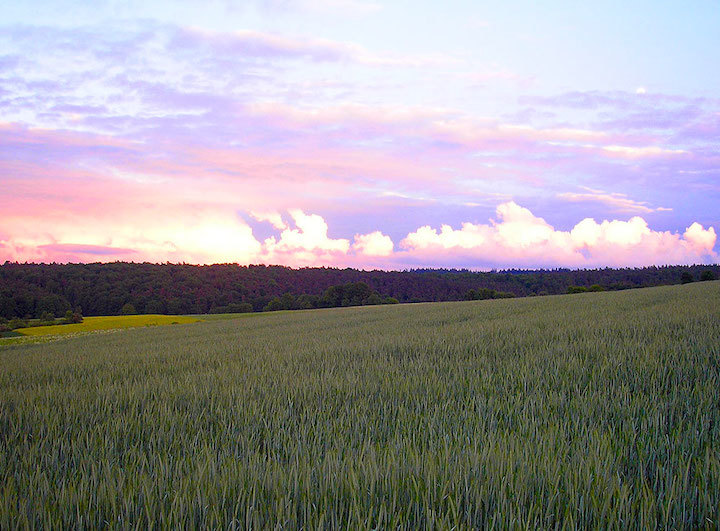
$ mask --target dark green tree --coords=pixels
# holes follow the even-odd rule
[[[263,309],[263,311],[275,311],[282,310],[284,309],[283,304],[280,298],[278,297],[274,297]]]
[[[712,281],[717,279],[717,278],[716,274],[712,271],[710,270],[706,270],[701,273],[700,280],[703,281]]]
[[[10,319],[16,315],[16,305],[15,301],[12,297],[8,295],[0,294],[0,317]]]
[[[372,292],[370,296],[366,299],[365,304],[370,305],[377,305],[382,304],[382,299],[378,293],[376,292]]]
[[[282,309],[288,310],[295,309],[295,296],[290,293],[284,293],[280,299],[282,305]]]
[[[164,304],[160,300],[156,299],[150,299],[147,303],[145,307],[145,313],[150,314],[164,314],[165,312]]]
[[[63,296],[52,294],[40,298],[35,309],[35,315],[39,317],[46,312],[50,313],[55,317],[59,317],[65,314],[66,310],[70,309],[70,304]]]

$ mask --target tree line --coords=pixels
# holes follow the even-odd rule
[[[84,264],[36,264],[7,262],[0,266],[0,317],[7,319],[18,318],[63,317],[69,310],[88,316],[128,313],[159,314],[188,314],[254,312],[287,309],[303,309],[370,304],[465,300],[546,295],[593,290],[615,290],[713,279],[720,276],[720,265],[705,265],[583,270],[513,270],[482,272],[459,270],[366,271],[354,269],[324,268],[293,268],[278,266],[224,264],[210,265],[132,263],[125,262]]]

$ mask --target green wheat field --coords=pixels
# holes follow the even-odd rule
[[[381,306],[292,312],[165,326],[130,328],[113,333],[61,338],[48,343],[9,345],[0,348],[0,528],[286,528],[430,528],[717,527],[720,523],[720,281],[680,286],[524,299]]]

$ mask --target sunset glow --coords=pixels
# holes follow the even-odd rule
[[[512,2],[503,7],[465,2],[367,2],[363,0],[209,1],[200,10],[191,2],[120,3],[38,2],[4,7],[0,35],[0,260],[47,262],[127,261],[265,264],[395,269],[425,267],[508,268],[633,266],[717,262],[720,203],[720,9],[717,3],[642,2],[624,5]]]

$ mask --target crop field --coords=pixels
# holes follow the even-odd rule
[[[199,317],[191,316],[163,315],[146,314],[146,315],[109,316],[93,317],[84,317],[82,323],[70,324],[62,324],[21,328],[14,331],[14,337],[0,339],[0,345],[35,341],[26,338],[45,338],[49,336],[82,335],[91,332],[106,330],[112,330],[129,328],[191,323],[199,321]]]
[[[115,316],[85,317],[82,323],[62,325],[55,325],[18,329],[21,334],[29,336],[52,335],[61,335],[87,331],[130,328],[135,327],[190,323],[198,321],[196,317],[168,315],[130,315],[126,316]]]
[[[639,290],[519,299],[364,307],[262,314],[251,318],[124,330],[120,333],[70,338],[44,344],[0,347],[0,527],[110,527],[314,528],[623,527],[718,527],[720,515],[720,281]]]

